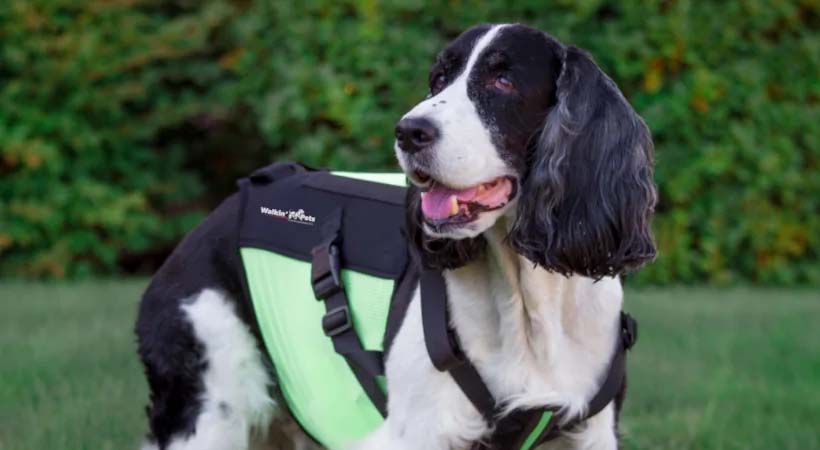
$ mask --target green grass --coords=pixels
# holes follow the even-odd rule
[[[629,291],[626,308],[640,320],[640,339],[630,358],[630,390],[622,423],[624,449],[820,449],[820,294],[809,290],[711,289],[676,289]],[[145,428],[143,410],[148,395],[136,356],[132,328],[137,301],[145,281],[114,281],[76,284],[35,284],[15,283],[0,285],[0,450],[80,450],[135,449]]]
[[[133,327],[138,299],[145,284],[144,280],[121,282],[102,282],[71,285],[51,284],[9,284],[0,286],[0,450],[104,450],[137,449],[145,426],[144,412],[147,396],[147,388],[136,354]]]
[[[640,339],[629,360],[630,386],[622,427],[624,448],[663,449],[819,449],[820,443],[820,294],[815,291],[741,289],[729,290],[679,288],[644,290],[628,293],[626,308],[640,320]]]

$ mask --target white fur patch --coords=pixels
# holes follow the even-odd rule
[[[463,70],[455,80],[438,94],[421,102],[405,115],[404,118],[426,118],[435,123],[440,133],[439,139],[433,147],[426,150],[434,157],[430,169],[433,177],[448,186],[455,188],[467,188],[504,175],[515,175],[501,158],[491,138],[491,131],[482,121],[473,103],[468,96],[468,81],[473,68],[478,58],[486,47],[492,42],[503,25],[497,25],[481,36],[475,44]],[[401,166],[407,171],[407,166],[404,162],[404,153],[396,146],[396,154]]]
[[[204,345],[207,368],[203,376],[205,388],[202,411],[197,419],[195,433],[187,438],[172,440],[168,450],[244,450],[248,448],[253,433],[265,433],[276,407],[267,390],[271,382],[253,337],[248,328],[236,315],[233,305],[226,300],[224,294],[208,288],[182,306],[193,326],[196,337]]]

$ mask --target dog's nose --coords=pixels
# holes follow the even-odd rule
[[[398,145],[401,150],[409,154],[415,153],[423,149],[432,145],[438,137],[438,130],[434,124],[429,120],[424,118],[403,118],[397,125],[395,129],[395,134]]]

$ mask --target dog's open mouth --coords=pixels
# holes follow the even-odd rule
[[[494,210],[504,207],[516,195],[517,185],[515,178],[507,176],[502,176],[481,184],[463,189],[454,189],[433,180],[430,184],[428,189],[421,194],[421,209],[425,219],[428,223],[436,227],[466,224],[476,219],[481,212]]]

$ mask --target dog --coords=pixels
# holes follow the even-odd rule
[[[623,273],[635,270],[656,256],[650,226],[657,195],[652,178],[653,145],[648,128],[617,87],[585,51],[563,44],[544,32],[520,24],[484,25],[469,28],[439,53],[429,75],[429,94],[397,123],[395,150],[399,164],[411,183],[407,200],[407,237],[426,265],[444,270],[451,321],[463,349],[505,411],[553,404],[568,416],[581,415],[598,388],[619,337]],[[180,243],[152,280],[143,297],[136,326],[140,354],[151,390],[147,449],[248,449],[264,440],[264,431],[287,420],[252,324],[253,316],[243,290],[235,227],[239,207],[236,194],[226,200]],[[448,374],[435,370],[425,350],[419,294],[417,289],[385,361],[389,397],[387,418],[376,431],[350,447],[356,450],[464,450],[493,431]],[[604,410],[549,442],[545,448],[617,449],[617,426],[623,391]],[[288,422],[271,448],[312,448],[309,440]]]

